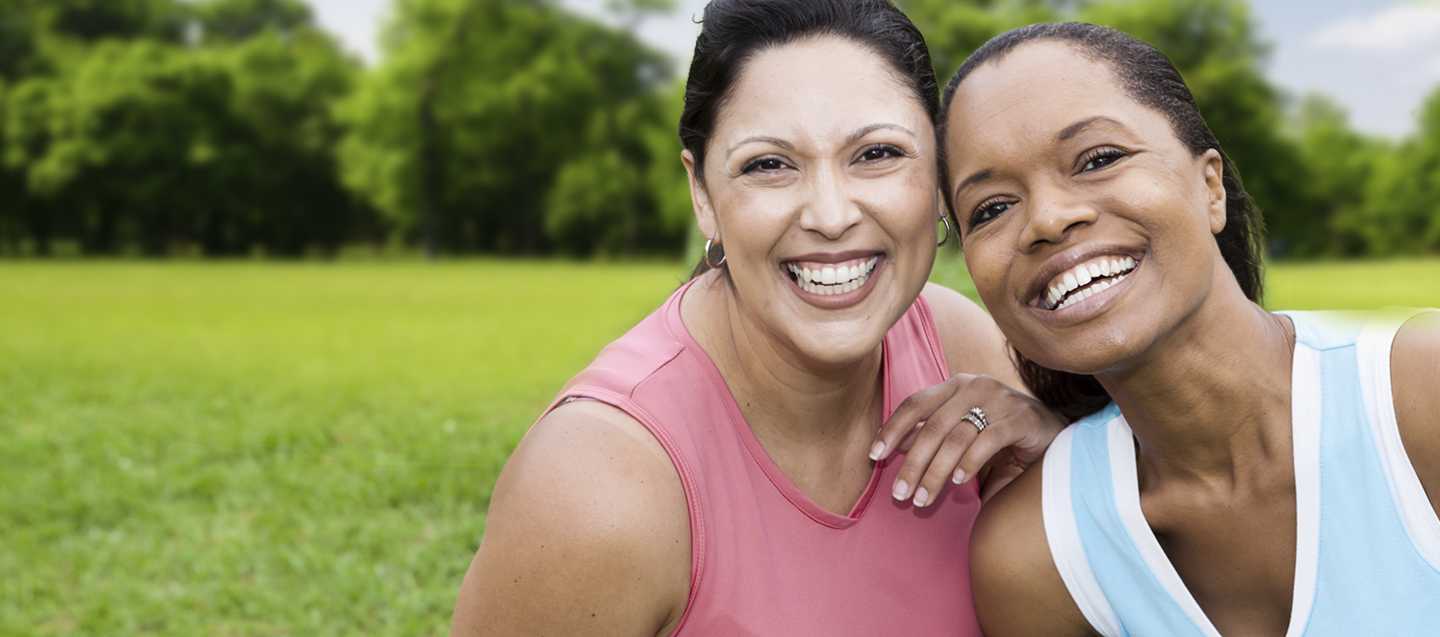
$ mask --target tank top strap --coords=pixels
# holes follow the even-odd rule
[[[1387,315],[1370,321],[1359,334],[1356,345],[1356,360],[1365,413],[1370,435],[1378,454],[1391,496],[1406,531],[1418,552],[1431,566],[1440,571],[1440,522],[1409,457],[1404,448],[1395,411],[1391,378],[1391,354],[1394,338],[1405,322],[1429,310],[1410,310]]]

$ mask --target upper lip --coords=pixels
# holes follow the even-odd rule
[[[1114,245],[1090,245],[1071,248],[1056,254],[1045,261],[1030,285],[1024,299],[1025,303],[1037,306],[1048,290],[1050,283],[1055,277],[1079,264],[1101,256],[1128,256],[1140,261],[1141,250]]]
[[[858,249],[839,252],[817,252],[794,256],[782,259],[782,263],[789,262],[841,263],[852,260],[882,255],[884,251]]]

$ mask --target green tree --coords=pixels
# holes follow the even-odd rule
[[[1298,144],[1310,191],[1307,200],[1314,202],[1310,214],[1310,222],[1305,231],[1289,238],[1301,244],[1294,251],[1309,254],[1335,254],[1345,256],[1360,256],[1370,248],[1372,231],[1367,226],[1371,219],[1368,211],[1367,189],[1375,177],[1376,167],[1391,150],[1383,141],[1364,136],[1350,127],[1346,112],[1331,99],[1313,94],[1302,101],[1297,112]]]
[[[311,246],[332,252],[356,230],[370,225],[368,210],[341,184],[336,149],[344,131],[333,107],[350,92],[358,76],[358,63],[346,56],[330,36],[308,26],[285,36],[277,29],[263,31],[247,40],[212,52],[230,79],[231,94],[217,120],[231,122],[233,127],[219,132],[206,162],[206,175],[214,181],[208,190],[234,193],[222,203],[211,197],[196,203],[194,210],[204,212],[198,234],[207,253],[236,253],[258,244],[275,254],[298,255]]]
[[[5,14],[24,16],[34,23],[34,30],[89,42],[105,39],[127,39],[146,38],[177,42],[184,38],[185,28],[190,19],[189,6],[180,0],[0,0]]]
[[[164,254],[178,243],[198,242],[206,254],[242,254],[259,247],[276,254],[299,254],[312,245],[332,250],[364,219],[364,212],[339,182],[334,150],[341,133],[332,105],[350,90],[359,64],[342,53],[334,39],[305,22],[268,23],[275,4],[218,0],[190,7],[205,16],[223,15],[238,24],[267,24],[245,39],[214,38],[182,44],[148,37],[108,37],[91,44],[71,42],[45,52],[53,71],[25,77],[6,96],[3,154],[5,167],[21,174],[28,195],[23,216],[41,251],[53,235],[77,235],[88,253],[114,253],[135,245],[148,254]],[[248,18],[235,7],[251,7],[262,14]]]
[[[197,6],[195,13],[206,41],[216,40],[237,41],[249,39],[267,31],[273,31],[284,34],[311,30],[315,27],[313,14],[309,6],[300,0],[210,0]]]
[[[203,155],[215,112],[222,112],[228,78],[218,69],[178,54],[172,46],[146,40],[131,42],[112,40],[100,43],[56,77],[34,77],[21,82],[9,105],[17,112],[11,119],[9,163],[25,168],[28,190],[51,203],[50,209],[68,209],[79,215],[79,230],[87,252],[117,253],[127,236],[145,240],[147,252],[159,253],[173,233],[186,189],[185,169],[195,157]]]
[[[640,44],[632,34],[575,15],[550,2],[511,3],[494,0],[398,0],[383,38],[384,61],[366,78],[343,112],[352,130],[342,145],[342,164],[347,185],[364,194],[403,231],[419,237],[429,252],[472,250],[537,253],[552,248],[545,221],[557,177],[568,162],[582,161],[592,168],[571,167],[566,183],[576,184],[583,174],[596,175],[595,166],[618,166],[629,161],[590,158],[589,140],[614,141],[637,133],[620,128],[617,112],[665,85],[670,72],[664,56]],[[630,175],[614,177],[625,183],[639,183]]]
[[[1367,189],[1366,206],[1348,223],[1349,227],[1367,236],[1369,249],[1373,254],[1426,253],[1440,252],[1440,201],[1440,88],[1428,96],[1420,111],[1417,132],[1410,138],[1400,143],[1394,152],[1383,155],[1374,168],[1374,175]]]

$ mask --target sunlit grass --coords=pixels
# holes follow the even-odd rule
[[[0,262],[0,528],[5,529],[0,565],[0,634],[328,635],[335,634],[419,635],[444,633],[458,582],[481,533],[492,480],[523,430],[565,379],[674,290],[686,268],[676,263],[624,264],[471,261],[452,263],[231,264],[57,263]],[[1440,305],[1440,260],[1387,263],[1280,265],[1271,268],[1270,303],[1283,308]],[[959,260],[947,257],[937,268],[936,279],[972,293]]]

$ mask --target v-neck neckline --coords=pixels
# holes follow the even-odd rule
[[[1296,542],[1291,612],[1285,637],[1299,637],[1304,634],[1314,602],[1318,561],[1320,486],[1321,371],[1319,353],[1300,341],[1298,321],[1291,373],[1291,430],[1296,499]],[[1123,415],[1112,420],[1106,432],[1116,508],[1127,533],[1149,569],[1172,599],[1206,637],[1221,637],[1219,632],[1199,604],[1164,551],[1143,513],[1140,500],[1135,443],[1131,429]]]
[[[847,513],[841,514],[830,510],[817,503],[797,485],[778,465],[758,438],[745,418],[737,400],[715,362],[698,342],[684,321],[682,309],[685,296],[699,279],[687,283],[674,298],[674,302],[668,313],[669,330],[686,347],[692,349],[707,373],[724,389],[722,399],[732,427],[753,460],[771,483],[795,508],[816,522],[834,529],[849,528],[860,521],[872,500],[888,462],[875,463],[865,488]],[[891,336],[888,330],[881,343],[882,422],[893,411],[890,368]],[[881,423],[876,423],[877,431]]]

